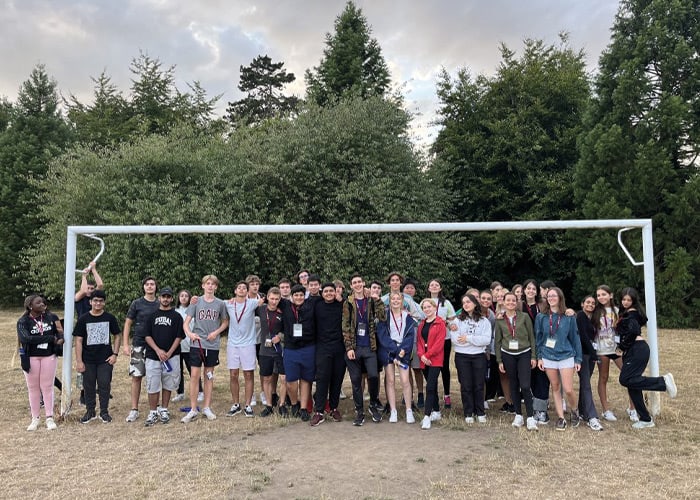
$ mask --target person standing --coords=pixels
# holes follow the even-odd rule
[[[151,426],[158,422],[169,423],[170,415],[168,408],[172,391],[177,390],[180,379],[180,343],[185,336],[182,316],[172,308],[173,292],[171,288],[165,287],[159,293],[159,310],[145,323],[146,355],[146,385],[150,409],[149,414],[145,422],[145,426]],[[159,407],[159,395],[161,403]]]
[[[78,318],[73,334],[76,338],[75,344],[76,368],[79,373],[83,373],[86,412],[80,420],[84,425],[97,418],[95,411],[97,394],[99,395],[100,411],[99,417],[103,423],[109,423],[113,420],[108,411],[112,377],[114,364],[116,363],[122,339],[122,334],[117,319],[111,314],[105,311],[106,293],[102,290],[95,290],[90,298],[91,310],[86,314]],[[114,338],[113,345],[110,339],[110,335]]]
[[[537,424],[534,418],[533,399],[530,385],[531,377],[531,371],[536,365],[537,358],[533,326],[528,315],[522,313],[518,314],[518,301],[516,295],[510,291],[504,294],[503,303],[505,310],[502,318],[497,319],[495,337],[495,351],[500,373],[508,375],[511,398],[514,403],[515,415],[512,425],[516,427],[522,427],[524,423],[522,414],[521,395],[525,402],[528,430],[537,430]]]
[[[539,369],[546,371],[553,393],[558,420],[556,424],[556,430],[564,431],[567,426],[564,416],[562,395],[559,389],[563,389],[570,412],[572,426],[577,427],[580,423],[580,418],[576,406],[576,397],[573,386],[573,373],[580,371],[582,359],[582,349],[574,316],[565,315],[566,308],[565,299],[562,291],[557,287],[550,287],[545,295],[546,305],[542,312],[537,316],[535,324],[536,348]]]
[[[381,408],[371,402],[377,402],[379,397],[379,384],[377,360],[377,321],[386,321],[385,307],[377,292],[370,296],[365,295],[365,282],[361,275],[355,273],[350,280],[352,295],[346,302],[342,315],[342,329],[345,347],[345,358],[351,382],[356,415],[352,425],[359,426],[364,425],[364,405],[362,383],[362,368],[366,368],[370,398],[369,410],[375,423],[381,422],[382,417]]]
[[[582,360],[581,369],[579,372],[579,392],[578,409],[580,417],[588,422],[588,426],[594,431],[602,431],[603,429],[598,417],[598,413],[593,400],[591,381],[591,377],[598,358],[593,342],[595,335],[595,330],[591,318],[596,305],[596,299],[590,295],[583,298],[581,305],[582,310],[578,312],[576,317],[577,327],[582,347]]]
[[[471,294],[465,294],[462,298],[462,310],[450,326],[450,335],[455,351],[455,364],[457,371],[460,388],[464,416],[466,424],[473,424],[475,416],[479,423],[486,423],[484,389],[487,367],[486,350],[490,345],[492,336],[491,325],[488,319],[482,315],[482,308],[476,296]]]
[[[622,308],[619,320],[617,324],[617,333],[621,336],[618,348],[622,355],[622,367],[619,379],[620,384],[627,388],[629,396],[634,405],[639,417],[639,421],[633,423],[632,427],[636,429],[650,428],[656,426],[646,407],[643,395],[643,390],[650,391],[667,392],[670,398],[675,398],[677,394],[677,387],[673,376],[670,372],[661,377],[647,377],[643,375],[649,360],[650,352],[649,346],[642,336],[641,327],[646,324],[647,319],[637,291],[633,288],[623,288],[621,295],[621,302]]]
[[[229,318],[225,302],[215,296],[220,280],[214,275],[207,275],[202,278],[202,288],[204,293],[195,304],[190,305],[183,325],[186,335],[190,340],[191,347],[190,352],[191,373],[190,382],[190,411],[181,419],[181,423],[188,423],[197,418],[199,414],[197,407],[197,391],[200,374],[204,371],[204,396],[202,412],[209,420],[217,419],[211,408],[214,373],[214,367],[219,364],[219,354],[221,338],[221,333],[228,328]]]
[[[286,383],[282,352],[283,325],[282,312],[279,306],[281,299],[281,290],[277,287],[271,287],[267,293],[267,303],[260,305],[257,309],[256,314],[260,319],[262,340],[259,355],[259,368],[266,403],[265,408],[261,411],[260,416],[265,417],[272,415],[275,403],[279,401],[279,414],[284,417],[288,416],[288,409],[285,404],[286,390]],[[280,394],[276,399],[276,379],[274,379],[275,371],[281,379]]]
[[[446,323],[451,320],[456,316],[454,308],[450,301],[444,295],[440,281],[436,279],[432,279],[428,284],[427,291],[427,297],[432,298],[437,303],[438,309],[438,314]],[[443,385],[443,399],[445,409],[451,409],[450,385],[451,381],[450,364],[450,358],[452,343],[449,333],[445,339],[444,356],[441,373]]]
[[[437,379],[441,371],[444,355],[444,342],[446,334],[446,325],[444,320],[437,315],[438,308],[436,302],[430,298],[424,298],[419,305],[426,318],[419,325],[417,331],[418,336],[417,351],[424,374],[426,386],[425,415],[422,422],[421,428],[426,430],[431,428],[431,422],[441,420],[437,395]]]
[[[18,340],[30,362],[29,370],[24,372],[28,391],[31,415],[32,419],[26,431],[36,431],[40,422],[41,394],[45,395],[44,408],[47,430],[55,430],[57,426],[53,418],[54,402],[54,395],[53,386],[57,363],[55,348],[63,345],[63,331],[61,323],[56,315],[47,311],[46,301],[40,295],[29,295],[24,302],[25,313],[17,320],[17,330]]]
[[[130,354],[128,374],[131,378],[131,409],[126,418],[126,422],[133,422],[137,420],[139,415],[138,409],[143,376],[145,376],[145,351],[146,347],[145,334],[145,322],[159,309],[159,303],[156,297],[157,281],[151,276],[147,276],[142,282],[144,296],[133,301],[128,310],[124,325],[124,354]],[[129,337],[133,325],[133,332],[132,345],[129,349]]]

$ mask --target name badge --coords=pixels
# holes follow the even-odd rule
[[[548,338],[545,345],[549,348],[554,348],[556,344],[556,338]]]
[[[302,337],[302,325],[299,323],[295,323],[293,326],[293,337]]]
[[[358,336],[362,336],[362,337],[366,335],[366,325],[364,324],[358,325],[357,332]]]
[[[38,345],[37,344],[37,349],[43,350],[47,350],[48,348],[48,343],[43,343]]]
[[[509,350],[518,350],[518,341],[516,340],[510,340],[509,343]]]

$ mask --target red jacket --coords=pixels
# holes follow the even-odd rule
[[[429,329],[427,345],[424,341],[422,335],[422,330],[426,320],[421,321],[416,332],[417,340],[417,354],[421,360],[420,367],[425,369],[425,365],[421,359],[424,354],[431,362],[433,367],[442,367],[444,355],[444,347],[446,336],[446,323],[441,317],[436,316]]]

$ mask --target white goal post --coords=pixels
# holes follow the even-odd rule
[[[74,309],[77,235],[128,234],[179,234],[292,233],[425,232],[525,231],[534,230],[599,229],[618,229],[618,243],[633,265],[643,265],[646,308],[648,317],[647,330],[650,353],[650,372],[652,376],[659,376],[658,345],[653,250],[652,219],[602,219],[598,220],[481,222],[447,223],[354,224],[280,225],[164,225],[142,226],[71,226],[67,228],[65,283],[64,333],[65,337],[63,364],[63,388],[61,402],[61,415],[70,411],[72,387],[72,340]],[[643,258],[641,262],[635,261],[621,241],[621,232],[639,227],[642,232]],[[649,392],[650,412],[656,416],[660,410],[659,392]]]

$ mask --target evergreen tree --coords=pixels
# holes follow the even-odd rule
[[[435,160],[431,172],[432,181],[443,183],[447,189],[452,221],[471,221],[546,220],[570,218],[573,211],[571,182],[576,161],[576,138],[580,131],[582,114],[590,94],[582,52],[571,49],[564,34],[561,46],[547,45],[537,40],[526,40],[521,57],[505,46],[501,47],[502,60],[494,77],[472,76],[462,68],[454,79],[444,70],[438,82],[438,95],[441,104],[438,123],[442,126],[434,145]],[[463,282],[484,285],[497,278],[511,284],[527,278],[551,278],[566,287],[572,278],[573,258],[566,251],[564,233],[540,232],[502,233],[466,235],[472,240],[481,263],[478,269],[464,269]]]
[[[284,62],[273,62],[268,55],[256,57],[249,66],[240,66],[240,82],[237,89],[248,94],[244,98],[234,102],[230,102],[227,111],[229,121],[234,124],[241,123],[258,123],[266,119],[296,111],[300,99],[294,96],[286,96],[282,94],[284,86],[297,80],[294,73],[288,73],[284,68]]]
[[[351,94],[365,98],[371,96],[384,96],[389,89],[390,79],[388,68],[376,39],[370,37],[371,30],[362,12],[353,2],[349,1],[334,23],[335,33],[326,33],[325,50],[319,66],[306,71],[307,94],[310,99],[321,105],[325,105],[344,95]]]
[[[599,73],[595,83],[595,98],[586,122],[586,131],[580,138],[581,157],[577,167],[575,196],[584,218],[605,218],[628,217],[653,218],[656,258],[658,303],[665,305],[659,309],[659,320],[670,326],[684,326],[697,323],[700,292],[697,282],[700,275],[700,227],[698,195],[698,155],[700,151],[700,66],[697,61],[700,50],[700,3],[696,0],[622,0],[613,26],[611,43],[601,56]],[[577,272],[577,289],[586,291],[603,282],[615,287],[634,286],[643,291],[641,271],[631,267],[622,253],[616,249],[614,233],[599,231],[580,240],[581,257]],[[638,237],[629,244],[637,256],[641,253]]]
[[[9,114],[9,124],[0,135],[0,177],[4,180],[0,185],[0,280],[0,302],[20,304],[21,292],[17,288],[23,288],[27,278],[26,274],[27,266],[21,260],[20,252],[31,244],[43,241],[43,219],[39,217],[38,202],[40,190],[35,183],[43,179],[50,160],[61,152],[71,142],[70,130],[60,113],[56,82],[50,78],[43,65],[38,65],[32,71],[28,79],[21,85],[17,100]]]

